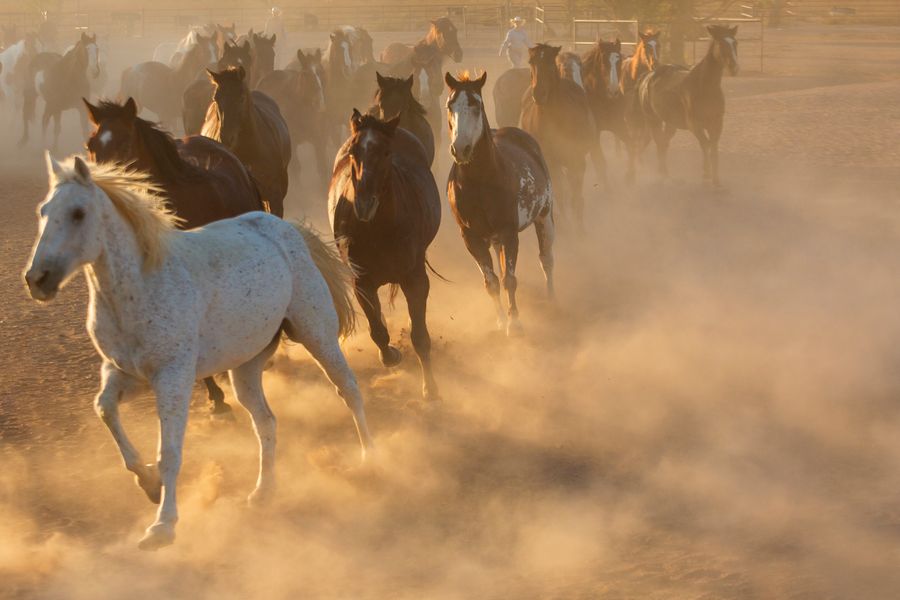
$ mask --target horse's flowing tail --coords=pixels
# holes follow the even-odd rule
[[[325,242],[309,224],[299,222],[294,224],[303,237],[314,263],[324,278],[329,289],[339,320],[339,334],[342,339],[349,337],[354,331],[356,327],[356,314],[353,303],[353,270],[342,261],[334,245]]]

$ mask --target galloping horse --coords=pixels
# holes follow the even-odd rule
[[[625,179],[630,182],[634,180],[635,172],[635,149],[631,143],[629,133],[625,123],[625,97],[619,87],[623,70],[621,58],[621,41],[617,39],[612,42],[598,40],[595,46],[583,56],[583,87],[597,127],[598,136],[602,131],[611,131],[626,147],[628,155],[628,165]],[[602,180],[606,181],[606,166],[599,140],[591,153],[598,175]]]
[[[182,118],[185,135],[200,135],[214,92],[214,86],[208,77],[200,77],[187,86],[182,96]],[[243,66],[248,72],[252,72],[254,58],[249,41],[245,41],[241,43],[227,43],[221,56],[216,65],[217,70],[223,70],[229,67]]]
[[[517,279],[515,273],[517,263],[520,232],[533,224],[537,233],[541,264],[545,275],[548,295],[553,298],[553,246],[554,236],[553,203],[550,174],[536,139],[520,129],[512,127],[491,130],[484,107],[482,91],[486,78],[486,73],[474,81],[465,75],[458,81],[448,72],[445,78],[450,91],[448,106],[450,149],[453,160],[448,183],[448,200],[461,230],[466,247],[475,260],[483,275],[486,289],[496,303],[498,328],[506,325],[507,334],[514,334],[521,328],[516,300]],[[508,321],[504,314],[500,299],[501,280],[508,299]],[[499,278],[495,272],[490,250],[492,245],[497,255]]]
[[[138,544],[141,549],[154,549],[173,543],[178,516],[176,490],[193,382],[228,369],[236,398],[249,411],[259,443],[259,477],[249,500],[254,506],[270,500],[275,486],[275,418],[267,403],[262,385],[262,372],[283,335],[307,348],[353,413],[363,453],[372,446],[359,387],[337,340],[353,331],[354,319],[348,270],[336,253],[310,230],[257,211],[188,232],[176,231],[175,219],[146,175],[115,166],[89,165],[77,156],[71,165],[61,165],[48,156],[51,190],[39,209],[39,233],[24,278],[34,300],[51,301],[65,282],[83,267],[89,291],[88,331],[101,359],[101,387],[95,401],[95,411],[110,430],[127,468],[152,502],[160,504],[155,520]],[[128,437],[119,417],[119,403],[148,385],[156,397],[159,420],[158,463],[146,464]]]
[[[333,164],[328,158],[326,151],[328,131],[323,119],[325,107],[324,87],[316,68],[317,64],[314,55],[307,55],[298,49],[297,54],[298,70],[276,70],[268,74],[259,82],[258,90],[270,96],[282,108],[284,118],[289,128],[291,143],[295,146],[306,141],[312,145],[317,164],[319,177],[323,186],[328,184],[330,169]],[[299,166],[295,155],[294,161]]]
[[[165,193],[167,203],[179,219],[178,226],[187,230],[247,212],[265,209],[258,191],[241,161],[218,142],[202,136],[192,136],[179,141],[153,124],[137,117],[137,108],[133,99],[129,98],[124,105],[103,101],[97,106],[84,101],[95,130],[86,145],[91,160],[104,164],[124,164],[149,175],[153,183]],[[213,415],[230,412],[230,408],[224,401],[224,394],[212,376],[204,380]]]
[[[400,117],[399,126],[413,134],[423,145],[429,166],[433,163],[435,148],[434,136],[430,125],[426,117],[426,110],[415,98],[412,91],[414,77],[412,75],[405,79],[386,77],[376,72],[378,88],[374,99],[374,103],[369,113],[384,121],[391,119],[396,116]]]
[[[410,337],[422,370],[424,399],[436,399],[438,393],[432,372],[430,354],[431,342],[426,323],[426,307],[430,284],[426,269],[426,250],[438,231],[441,217],[440,196],[421,144],[412,134],[398,127],[400,116],[386,122],[354,110],[350,123],[351,135],[338,153],[329,193],[329,215],[335,238],[344,258],[355,271],[354,286],[357,298],[368,320],[372,339],[379,349],[384,366],[394,366],[402,360],[399,350],[391,345],[389,333],[385,325],[378,296],[378,288],[387,284],[400,287],[406,297],[411,321]]]
[[[739,68],[737,54],[736,27],[711,25],[706,27],[712,38],[706,56],[689,70],[681,66],[665,65],[650,73],[641,81],[638,94],[642,110],[657,147],[659,170],[664,176],[668,173],[666,157],[669,142],[678,128],[691,131],[699,142],[703,157],[703,179],[719,186],[718,161],[718,144],[722,130],[725,107],[725,99],[721,87],[722,73],[727,70],[730,75],[737,75]]]
[[[90,78],[96,78],[99,74],[98,49],[95,35],[90,36],[82,32],[79,41],[62,56],[55,53],[39,53],[32,61],[28,76],[30,85],[26,85],[23,106],[23,132],[19,144],[27,143],[29,136],[29,125],[34,116],[37,97],[42,97],[45,104],[42,117],[42,130],[45,134],[51,116],[54,121],[54,139],[52,147],[57,148],[61,126],[61,114],[65,111],[71,109],[78,111],[83,131],[87,132],[87,118],[81,99],[90,95]]]
[[[238,66],[218,72],[209,71],[209,75],[215,86],[213,100],[209,107],[202,133],[206,136],[221,142],[229,149],[246,165],[270,211],[279,216],[283,215],[283,202],[288,186],[288,168],[292,152],[292,144],[288,127],[275,101],[264,93],[248,89],[245,68]]]
[[[532,75],[531,93],[526,93],[523,103],[521,117],[522,128],[538,140],[550,170],[551,178],[559,191],[562,171],[567,174],[571,204],[577,226],[583,229],[583,182],[585,167],[585,155],[597,144],[596,129],[584,90],[572,81],[561,78],[556,63],[556,57],[561,48],[543,44],[539,44],[529,50],[529,59]]]
[[[418,101],[425,106],[435,139],[440,139],[442,120],[439,115],[440,107],[440,97],[443,91],[442,77],[444,60],[447,56],[457,63],[462,60],[463,52],[458,40],[458,33],[456,27],[448,17],[440,17],[432,22],[425,37],[412,46],[396,43],[389,44],[381,54],[381,62],[387,65],[386,73],[395,77],[406,77],[412,74],[415,79],[414,93]]]
[[[31,63],[41,50],[41,44],[36,34],[29,32],[20,40],[5,48],[0,54],[0,90],[5,101],[13,103],[13,111],[18,112],[21,107],[24,94],[26,89],[34,84],[33,79],[29,80],[29,75]]]
[[[194,81],[204,68],[217,60],[213,39],[197,35],[196,43],[189,48],[176,68],[154,61],[141,63],[125,70],[122,75],[120,97],[133,97],[140,108],[145,108],[155,113],[160,121],[171,129],[181,112],[182,96],[189,84]]]

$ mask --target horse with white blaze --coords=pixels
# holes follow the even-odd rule
[[[274,490],[275,419],[262,389],[262,369],[276,350],[282,334],[306,347],[352,411],[364,454],[372,445],[359,388],[337,340],[352,331],[355,321],[351,297],[350,272],[334,250],[310,230],[258,211],[188,231],[175,230],[176,219],[147,175],[114,166],[88,164],[78,156],[64,166],[47,155],[51,189],[39,208],[39,234],[24,278],[34,299],[47,302],[83,266],[89,288],[88,331],[101,359],[101,388],[95,400],[95,409],[112,434],[128,469],[153,503],[161,503],[156,518],[139,543],[142,549],[154,549],[174,542],[177,518],[176,485],[192,389],[196,380],[227,370],[236,398],[250,413],[259,442],[260,462],[258,482],[248,501],[255,504],[267,500]],[[117,405],[134,390],[147,386],[155,393],[160,426],[158,462],[146,465],[121,424]]]

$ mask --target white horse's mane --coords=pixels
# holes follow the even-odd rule
[[[154,268],[162,263],[168,252],[172,235],[180,220],[166,205],[162,188],[153,182],[148,174],[121,166],[91,163],[86,163],[89,165],[91,182],[103,191],[133,230],[142,253],[145,267]],[[50,183],[52,187],[67,183],[86,184],[74,168],[74,158],[61,164],[61,170],[54,174],[51,170]]]

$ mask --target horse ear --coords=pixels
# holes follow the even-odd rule
[[[379,88],[383,88],[385,84],[385,78],[381,75],[379,71],[376,70],[376,81]]]
[[[392,119],[385,121],[385,123],[389,130],[390,135],[393,135],[395,133],[400,121],[401,116],[397,113]]]
[[[413,86],[414,80],[414,75],[411,74],[404,82],[407,88],[411,91]]]
[[[89,167],[81,157],[76,155],[74,158],[74,168],[76,180],[83,185],[90,186],[92,182],[92,180]]]
[[[94,125],[98,125],[100,120],[99,113],[99,108],[91,104],[87,99],[82,97],[82,100],[86,108],[90,120]]]
[[[137,112],[138,112],[136,103],[133,97],[129,97],[124,106],[126,113],[126,117],[130,120],[134,120],[137,116]]]
[[[617,50],[621,50],[621,46],[622,42],[621,42],[620,38],[617,37],[615,40],[615,46]]]
[[[48,174],[52,180],[58,179],[64,172],[63,168],[60,164],[51,154],[49,151],[45,151],[45,159],[46,161]]]
[[[738,26],[736,25],[729,29],[732,38],[733,37],[737,34],[738,28]]]
[[[218,82],[217,78],[219,74],[207,68],[205,70],[209,79],[212,83],[216,83]]]
[[[274,45],[276,41],[277,34],[273,34],[270,39],[269,41]]]
[[[475,80],[477,87],[481,90],[486,82],[487,76],[487,75],[486,71],[484,71],[479,78]]]
[[[250,51],[250,45],[249,41],[246,40],[245,39],[241,45],[241,49],[245,51]]]
[[[353,108],[353,112],[350,119],[350,126],[351,132],[356,132],[360,124],[362,119],[362,115],[357,108]]]
[[[719,34],[718,28],[714,25],[707,25],[706,28],[707,32],[713,37],[718,37],[718,32]]]
[[[455,79],[449,71],[445,73],[445,82],[450,89],[457,89],[459,85],[459,81]]]

